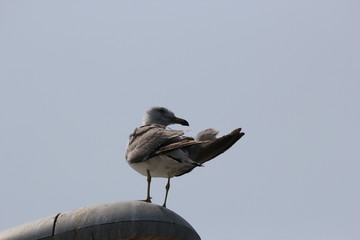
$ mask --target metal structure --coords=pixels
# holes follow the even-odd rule
[[[147,203],[140,201],[126,201],[96,205],[77,209],[41,219],[0,232],[0,240],[104,240],[148,240],[152,239],[163,240],[200,240],[199,236],[189,223],[177,214],[166,208],[151,203]]]

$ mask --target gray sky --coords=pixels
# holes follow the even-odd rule
[[[241,126],[247,134],[228,151],[205,166],[172,181],[167,207],[186,219],[198,232],[203,239],[242,239],[253,240],[274,239],[279,240],[360,239],[360,204],[359,181],[360,103],[360,1],[339,1],[260,1],[65,1],[8,1],[0,2],[0,185],[1,189],[0,230],[58,213],[93,204],[127,200],[144,199],[146,194],[146,179],[128,166],[123,158],[128,136],[141,122],[144,111],[154,105],[166,106],[190,122],[189,136],[209,127],[219,129],[221,136]],[[166,179],[154,179],[152,189],[154,202],[162,205],[165,189]],[[173,128],[185,129],[182,125]]]

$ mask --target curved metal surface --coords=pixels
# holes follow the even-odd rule
[[[63,240],[96,239],[117,240],[124,239],[143,240],[152,239],[167,240],[185,240],[189,239],[194,240],[200,240],[199,236],[189,223],[172,211],[166,208],[154,204],[137,201],[129,201],[127,202],[119,202],[96,205],[77,209],[31,222],[5,231],[0,233],[0,240]]]
[[[47,237],[52,236],[54,224],[54,221],[57,215],[54,215],[37,220],[21,225],[15,227],[4,231],[0,233],[0,240],[30,240],[47,239]]]

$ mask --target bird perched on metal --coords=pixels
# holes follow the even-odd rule
[[[218,131],[214,129],[207,129],[200,132],[195,138],[183,136],[186,131],[182,130],[173,130],[166,127],[171,124],[180,124],[186,126],[190,126],[186,120],[176,117],[173,112],[163,107],[152,107],[145,113],[143,125],[135,129],[133,133],[129,136],[129,140],[125,156],[128,163],[134,170],[147,177],[147,197],[144,201],[151,202],[150,191],[151,178],[156,177],[167,178],[166,192],[163,206],[166,207],[166,203],[170,186],[170,179],[176,176],[180,176],[193,170],[193,169],[214,158],[228,149],[244,135],[240,128],[236,129],[229,134],[219,138],[216,138]]]

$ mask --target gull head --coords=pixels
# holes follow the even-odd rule
[[[168,109],[163,107],[151,107],[145,114],[143,122],[144,125],[155,124],[161,125],[163,126],[167,126],[171,124],[180,124],[185,126],[189,126],[189,124],[186,120],[176,117],[174,113]]]

